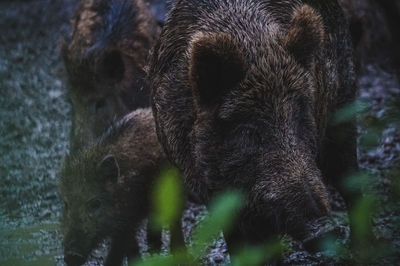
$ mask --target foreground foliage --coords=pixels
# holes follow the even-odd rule
[[[325,256],[331,257],[338,261],[376,262],[379,258],[395,255],[392,246],[388,243],[371,235],[371,218],[378,214],[383,204],[378,188],[378,177],[367,171],[363,170],[358,173],[354,173],[347,178],[346,187],[350,190],[362,190],[364,195],[358,202],[353,209],[349,210],[349,215],[353,216],[356,224],[354,234],[355,240],[353,246],[349,247],[348,242],[339,242],[332,234],[322,238],[319,242],[319,248]],[[238,191],[228,190],[215,198],[209,208],[208,213],[200,222],[192,233],[192,240],[187,250],[167,255],[152,255],[143,260],[134,261],[131,265],[149,266],[154,265],[201,264],[201,259],[207,255],[208,247],[224,231],[231,230],[233,222],[237,216],[241,207],[245,204],[245,196]],[[383,119],[379,119],[371,114],[370,108],[366,102],[358,100],[338,112],[331,123],[340,124],[356,118],[361,126],[361,136],[359,140],[359,149],[368,151],[377,147],[384,132],[388,125],[399,128],[400,122],[399,110],[395,107],[391,108]],[[157,225],[161,228],[165,228],[176,222],[183,208],[182,195],[183,190],[178,171],[174,169],[167,169],[156,186],[154,197],[154,206]],[[277,240],[257,246],[245,246],[240,250],[230,254],[230,261],[232,265],[261,265],[267,261],[272,262],[278,260],[291,251],[287,236],[277,236]],[[400,168],[394,166],[390,174],[395,196],[400,194]]]

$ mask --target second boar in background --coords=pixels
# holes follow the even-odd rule
[[[62,45],[62,54],[68,75],[69,87],[69,97],[72,104],[73,114],[71,134],[71,151],[76,151],[100,135],[114,117],[120,118],[131,111],[141,107],[149,107],[149,91],[144,81],[146,60],[149,52],[159,33],[159,28],[153,15],[142,0],[82,0],[79,4],[75,16],[72,21],[73,29],[72,38]]]

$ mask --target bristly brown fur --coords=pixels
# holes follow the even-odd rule
[[[325,35],[323,22],[322,17],[318,14],[308,5],[305,5],[294,11],[292,19],[289,24],[290,29],[287,35],[285,45],[289,51],[291,51],[294,55],[302,64],[307,65],[314,54],[318,54],[320,52],[318,50],[323,46],[324,36]]]
[[[348,29],[343,13],[337,1],[293,0],[274,1],[270,0],[177,0],[173,5],[152,56],[148,80],[152,91],[151,100],[156,123],[158,137],[167,155],[183,172],[187,189],[197,194],[199,199],[206,203],[219,191],[232,187],[242,190],[248,195],[248,201],[232,235],[227,235],[229,245],[238,241],[251,242],[261,242],[278,233],[290,233],[299,238],[304,237],[306,222],[320,216],[329,214],[330,207],[323,178],[334,183],[344,192],[341,179],[346,173],[357,169],[356,144],[356,131],[353,123],[338,127],[328,125],[331,115],[354,99],[356,92],[352,47]],[[344,138],[338,140],[335,134],[337,130],[344,133]],[[350,201],[356,196],[345,194],[346,199]]]
[[[117,122],[94,144],[79,152],[67,157],[62,170],[59,186],[62,197],[67,206],[62,221],[62,231],[64,235],[64,251],[67,264],[76,265],[83,264],[91,251],[99,245],[101,241],[108,237],[112,237],[111,250],[106,260],[106,265],[121,265],[124,255],[131,259],[139,254],[135,236],[136,231],[141,221],[149,215],[151,189],[162,168],[166,162],[166,158],[156,136],[154,121],[150,107],[146,109],[139,109],[127,115],[121,120]]]

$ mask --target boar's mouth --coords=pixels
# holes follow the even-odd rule
[[[87,260],[93,249],[95,241],[91,243],[87,243],[84,239],[78,240],[80,239],[73,239],[67,238],[67,241],[64,241],[64,260],[68,266],[76,266],[84,264]]]
[[[274,237],[280,234],[289,234],[293,237],[299,240],[303,240],[307,235],[307,225],[312,222],[320,218],[329,216],[330,212],[330,208],[328,200],[328,194],[322,181],[320,181],[319,175],[315,174],[312,178],[284,178],[285,182],[277,182],[277,180],[271,177],[264,179],[269,181],[260,182],[249,192],[249,203],[244,209],[241,217],[240,226],[243,232],[247,237],[256,241],[261,241],[269,237]]]
[[[302,240],[306,238],[308,234],[307,225],[310,221],[305,219],[301,215],[293,217],[291,217],[284,211],[275,209],[267,211],[264,214],[255,212],[254,209],[245,209],[241,215],[241,217],[237,224],[239,229],[234,235],[240,239],[254,243],[263,243],[266,241],[274,239],[282,234],[288,234],[295,238],[295,239]]]
[[[85,263],[86,261],[87,256],[84,256],[78,252],[74,251],[75,250],[72,250],[65,252],[65,256],[64,259],[67,265],[70,266],[79,266]]]

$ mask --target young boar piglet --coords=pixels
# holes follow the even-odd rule
[[[111,247],[104,265],[120,265],[126,255],[130,259],[138,255],[138,248],[135,236],[138,227],[143,219],[149,215],[153,183],[160,174],[160,169],[166,162],[164,154],[156,136],[154,121],[150,107],[147,109],[139,109],[127,115],[119,121],[115,122],[97,142],[73,155],[67,156],[62,170],[59,186],[61,195],[65,203],[65,211],[62,220],[63,243],[65,260],[68,265],[81,265],[86,261],[90,252],[94,249],[106,238],[111,238]]]

